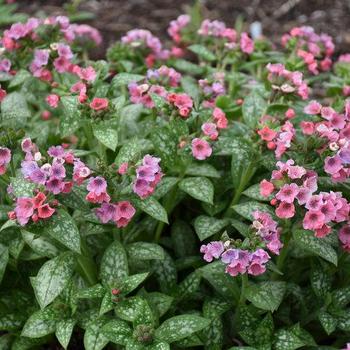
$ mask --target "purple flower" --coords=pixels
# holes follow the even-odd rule
[[[107,184],[105,179],[103,177],[97,176],[99,177],[92,177],[90,178],[87,186],[87,190],[90,192],[92,192],[97,195],[101,195],[101,194],[106,192],[107,188]]]
[[[50,156],[54,158],[63,158],[65,154],[65,152],[62,146],[51,146],[48,150],[49,157]]]
[[[95,213],[102,223],[106,223],[114,219],[114,218],[116,214],[116,205],[108,203],[102,203],[101,207],[96,209],[95,208]]]
[[[64,183],[61,179],[55,178],[50,178],[46,183],[46,189],[56,195],[62,192],[64,188]]]
[[[206,245],[202,245],[199,252],[204,253],[204,257],[202,258],[208,262],[210,262],[214,259],[212,258],[218,259],[220,256],[224,251],[224,246],[222,242],[220,241],[215,241],[211,242]]]

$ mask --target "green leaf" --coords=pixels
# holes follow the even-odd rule
[[[337,326],[337,319],[336,319],[330,314],[326,311],[325,310],[321,310],[319,313],[318,317],[322,326],[328,335],[329,335],[334,332]]]
[[[180,340],[189,336],[192,334],[197,332],[208,326],[211,322],[207,319],[199,316],[193,315],[179,315],[168,319],[160,325],[160,326],[155,332],[155,337],[159,340],[164,341],[170,343]]]
[[[212,165],[208,164],[201,164],[193,163],[187,167],[186,170],[185,174],[187,175],[196,176],[200,176],[216,178],[220,178],[220,174]]]
[[[145,303],[147,303],[144,299],[138,296],[134,297],[132,297],[121,301],[116,304],[115,311],[116,315],[120,318],[127,321],[134,322],[136,319],[144,310]]]
[[[178,182],[180,180],[176,177],[163,177],[160,183],[158,184],[157,185],[155,190],[153,194],[152,195],[154,198],[158,200],[165,196]]]
[[[37,236],[30,232],[23,229],[21,229],[21,232],[23,240],[31,247],[34,252],[45,257],[53,258],[59,254],[59,250],[49,239],[44,236]]]
[[[9,257],[9,252],[7,247],[2,244],[0,244],[0,284],[2,280],[8,263]]]
[[[71,216],[65,210],[59,209],[48,221],[45,230],[49,235],[70,249],[75,252],[80,253],[80,235],[77,227],[75,222]]]
[[[123,279],[121,286],[121,291],[122,289],[123,294],[127,294],[131,292],[135,289],[148,277],[149,273],[147,272],[145,273],[141,273],[129,276]]]
[[[152,342],[154,343],[146,348],[149,350],[170,350],[170,345],[168,343],[164,342]]]
[[[179,184],[179,188],[194,198],[207,203],[213,204],[214,189],[213,185],[210,180],[204,177],[190,177],[182,180]]]
[[[271,195],[267,197],[262,196],[260,192],[260,184],[254,184],[243,192],[244,195],[250,198],[260,201],[264,201],[269,202],[273,197],[273,195]]]
[[[164,208],[156,199],[151,196],[144,199],[135,198],[133,201],[136,207],[141,210],[143,211],[155,219],[161,221],[165,223],[168,223],[168,219],[166,210]]]
[[[116,165],[119,166],[123,163],[125,162],[129,162],[136,161],[140,156],[140,154],[142,150],[142,146],[139,140],[135,139],[131,139],[133,140],[130,140],[121,147],[115,161]]]
[[[59,342],[62,346],[66,350],[70,341],[75,324],[75,320],[71,319],[65,319],[67,320],[62,320],[57,323],[56,326],[56,330],[55,334]]]
[[[9,84],[9,87],[12,88],[19,86],[25,83],[25,81],[31,78],[32,76],[27,70],[21,69],[16,73],[16,74]]]
[[[57,312],[52,308],[45,308],[45,309],[34,312],[29,318],[25,324],[22,331],[21,336],[32,338],[39,338],[45,336],[54,332],[56,327],[56,324],[58,320],[58,316]]]
[[[322,239],[315,237],[311,231],[303,230],[295,230],[293,233],[293,237],[296,244],[302,249],[311,253],[319,256],[337,266],[338,259],[337,258],[337,254],[333,247]]]
[[[15,177],[11,177],[11,183],[13,190],[14,195],[17,197],[33,197],[33,192],[35,188],[35,184],[28,181],[24,179],[22,175],[18,175]]]
[[[195,219],[194,224],[195,230],[200,240],[202,241],[209,237],[210,237],[215,234],[221,230],[226,226],[229,224],[229,220],[225,219],[215,219],[217,218],[201,215]]]
[[[202,59],[208,61],[215,61],[216,58],[214,54],[205,47],[205,46],[197,44],[193,44],[188,47],[189,50],[196,54]]]
[[[176,291],[176,295],[175,295],[177,300],[181,300],[192,295],[196,292],[198,291],[201,280],[201,274],[196,270],[187,276],[186,276],[184,280],[179,283],[177,288]]]
[[[2,126],[11,127],[18,129],[18,128],[25,127],[27,119],[31,117],[31,114],[27,104],[26,98],[23,93],[17,92],[12,92],[5,97],[1,103],[1,122]]]
[[[311,286],[316,296],[317,296],[322,299],[326,298],[327,293],[331,291],[332,281],[332,277],[330,273],[326,271],[326,267],[316,264],[318,265],[312,265],[312,269],[311,271],[310,278]]]
[[[120,242],[115,241],[107,248],[102,258],[100,268],[100,276],[102,280],[103,284],[113,287],[115,284],[119,284],[122,279],[128,276],[128,267],[127,256],[124,248]]]
[[[82,123],[81,118],[81,113],[79,109],[79,102],[76,96],[63,96],[60,100],[63,106],[63,114],[60,118],[60,135],[63,137],[71,135],[77,130]]]
[[[18,331],[22,326],[24,322],[28,318],[22,313],[17,312],[11,313],[7,312],[6,314],[2,315],[0,315],[0,331],[7,331],[9,332],[14,331]]]
[[[299,325],[297,324],[287,329],[281,329],[276,332],[274,338],[274,349],[279,350],[294,350],[307,345],[313,346],[316,345],[312,337],[305,330],[301,329]]]
[[[179,59],[174,62],[174,66],[177,70],[182,71],[186,73],[197,75],[199,75],[203,73],[203,68],[198,65],[186,60],[180,59]]]
[[[122,72],[120,73],[119,73],[113,78],[111,83],[113,87],[117,87],[125,85],[127,85],[133,82],[137,82],[145,78],[143,75],[127,73]]]
[[[102,330],[107,321],[104,317],[101,317],[101,318],[93,320],[88,326],[85,332],[84,337],[84,344],[85,350],[101,350],[106,346],[108,342],[108,338],[104,335]]]
[[[131,259],[138,260],[154,260],[152,259],[163,260],[164,258],[164,249],[159,245],[154,243],[142,242],[136,242],[128,245],[126,249],[128,254]]]
[[[106,292],[102,299],[100,307],[99,314],[101,316],[110,311],[114,308],[114,304],[112,300],[111,292],[107,291],[109,292]]]
[[[250,283],[246,290],[246,298],[258,308],[272,312],[276,311],[281,303],[285,293],[286,289],[286,283],[277,281],[270,281],[257,284]]]
[[[151,292],[153,293],[148,293],[144,296],[146,297],[148,302],[152,307],[154,309],[157,311],[159,317],[163,316],[169,309],[171,306],[174,299],[174,298],[168,295],[162,293],[156,292]]]
[[[95,298],[101,298],[104,296],[105,292],[105,288],[100,284],[97,284],[91,287],[80,289],[77,292],[76,296],[79,298],[88,298],[86,299]]]
[[[42,309],[52,302],[63,290],[67,285],[74,271],[75,261],[74,257],[71,252],[63,253],[55,258],[50,260],[43,264],[38,273],[36,277],[31,277],[31,283],[33,287],[37,301]]]
[[[117,128],[112,125],[111,121],[102,121],[97,124],[93,124],[92,128],[94,136],[98,139],[98,141],[102,143],[103,145],[112,150],[115,151],[116,148],[118,144],[118,132]]]
[[[123,321],[119,320],[113,320],[104,325],[104,326],[102,330],[103,334],[108,338],[108,340],[116,344],[125,345],[127,345],[128,340],[132,338],[132,331],[127,323]]]
[[[193,99],[195,107],[197,108],[199,104],[199,100],[200,92],[198,86],[198,84],[196,80],[190,76],[185,76],[181,78],[181,85],[185,93],[187,94]]]
[[[163,292],[168,293],[176,286],[177,280],[177,271],[176,266],[171,256],[165,251],[164,260],[153,260],[153,270],[156,277],[158,281],[160,286],[160,290]]]
[[[259,120],[263,115],[266,108],[267,104],[265,100],[257,89],[253,89],[249,95],[245,97],[244,102],[242,106],[242,111],[243,119],[247,125],[255,129]]]
[[[233,206],[233,208],[237,213],[243,217],[248,220],[252,220],[253,218],[253,212],[258,210],[264,212],[266,212],[273,215],[273,211],[271,206],[261,203],[252,201],[250,202],[246,202],[238,204]]]

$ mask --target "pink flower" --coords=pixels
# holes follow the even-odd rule
[[[119,173],[117,174],[123,175],[127,173],[128,169],[128,164],[129,163],[126,162],[122,163],[119,167],[117,172]]]
[[[324,214],[319,211],[308,211],[305,215],[304,219],[303,220],[303,227],[304,229],[313,230],[319,229],[323,226],[325,222],[325,218]]]
[[[49,107],[56,108],[58,107],[59,100],[60,102],[60,97],[58,95],[54,94],[51,94],[46,97],[46,102],[51,106]]]
[[[114,221],[114,219],[116,215],[116,205],[114,204],[103,202],[105,203],[102,203],[101,207],[96,209],[95,210],[96,215],[102,223],[107,223],[110,221]]]
[[[5,147],[0,147],[0,175],[4,174],[6,172],[6,168],[9,163],[10,163],[11,159],[11,150]]]
[[[258,133],[262,140],[267,141],[272,141],[276,136],[277,134],[278,133],[266,126],[263,126],[265,127],[261,129],[256,133]]]
[[[48,218],[52,216],[54,214],[55,210],[55,209],[50,207],[49,204],[44,204],[38,208],[38,218]]]
[[[60,179],[52,177],[46,183],[46,189],[56,195],[62,192],[64,188],[64,182]]]
[[[135,208],[133,207],[129,201],[121,201],[116,204],[116,211],[114,219],[116,221],[117,227],[125,227],[130,221],[135,214],[136,212]]]
[[[219,129],[223,129],[227,128],[228,121],[225,114],[220,108],[216,107],[215,107],[213,111],[213,117],[216,122],[217,126]]]
[[[192,140],[192,153],[195,158],[199,160],[203,160],[211,156],[212,152],[212,149],[208,142],[204,140],[199,138],[196,138]]]
[[[339,236],[338,234],[339,239],[342,244],[342,248],[347,251],[350,252],[350,227],[348,223],[347,225],[343,226],[339,231]],[[350,344],[349,342],[347,350],[348,349],[350,349]]]
[[[260,183],[260,194],[265,197],[267,197],[271,195],[274,190],[274,185],[270,182],[264,179]]]
[[[316,115],[321,113],[322,105],[316,101],[314,100],[313,99],[306,107],[305,105],[304,112],[307,114],[312,115]]]
[[[294,109],[290,108],[285,112],[285,114],[286,118],[290,119],[294,118],[296,114],[295,113]]]
[[[242,52],[249,54],[251,54],[254,50],[254,41],[250,38],[246,32],[244,32],[241,34],[240,45]]]
[[[16,201],[16,206],[14,212],[15,210],[16,217],[19,224],[23,226],[27,223],[34,212],[34,204],[32,198],[24,197],[18,197]]]
[[[335,156],[331,157],[326,157],[324,167],[325,172],[332,175],[340,171],[342,168],[343,167],[341,159],[339,156]]]
[[[285,184],[279,191],[276,195],[276,199],[277,199],[283,202],[289,203],[293,203],[299,191],[299,187],[294,183],[290,184]]]
[[[91,66],[90,66],[86,68],[82,68],[78,66],[76,66],[73,68],[73,72],[78,75],[79,78],[88,82],[93,82],[96,78],[96,73],[93,67]]]
[[[211,140],[215,140],[217,139],[219,134],[216,128],[216,124],[212,123],[204,123],[201,128],[204,134],[204,135],[209,136],[209,137]]]
[[[290,218],[294,216],[295,214],[295,208],[293,204],[294,203],[281,202],[275,211],[276,215],[280,218]]]
[[[90,104],[90,107],[95,110],[98,111],[103,110],[108,108],[109,100],[105,98],[99,98],[95,97]]]
[[[223,253],[221,257],[222,262],[229,265],[226,266],[226,272],[232,276],[236,276],[239,274],[243,274],[246,272],[249,265],[250,259],[250,255],[248,251],[239,249],[229,249]]]
[[[314,133],[315,129],[315,124],[312,122],[302,121],[300,124],[302,131],[304,135],[312,135]]]
[[[100,195],[105,192],[106,192],[107,188],[107,184],[106,180],[103,177],[99,176],[97,177],[92,177],[90,178],[87,186],[87,190],[96,194],[96,195]]]
[[[270,259],[270,257],[268,253],[262,249],[258,249],[250,255],[250,261],[248,269],[248,273],[255,276],[262,274],[266,271],[266,267],[265,265]]]
[[[211,242],[206,245],[202,245],[200,248],[200,252],[204,254],[204,257],[203,257],[205,261],[210,262],[214,260],[212,259],[218,259],[224,251],[224,246],[222,242],[220,241],[215,241]]]

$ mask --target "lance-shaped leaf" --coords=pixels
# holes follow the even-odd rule
[[[104,325],[104,326],[102,330],[103,334],[108,338],[108,340],[116,344],[125,345],[127,345],[128,341],[128,340],[132,338],[132,331],[128,324],[126,322],[119,320],[113,320]]]
[[[12,92],[7,95],[1,102],[1,119],[0,119],[2,126],[12,127],[15,128],[19,128],[24,127],[28,118],[30,118],[31,114],[26,100],[25,95],[19,92]]]
[[[60,133],[62,137],[70,135],[74,133],[78,129],[81,124],[81,113],[79,109],[79,102],[76,96],[63,96],[60,100],[63,106],[63,114],[60,119]]]
[[[111,124],[111,121],[103,121],[92,125],[94,135],[103,145],[112,150],[115,151],[116,148],[118,144],[118,131],[116,127]]]
[[[59,342],[65,350],[67,348],[71,338],[75,323],[75,320],[71,319],[67,319],[57,322],[56,326],[56,330],[55,334]]]
[[[91,322],[90,322],[85,331],[84,338],[84,344],[85,350],[102,350],[107,344],[109,340],[108,339],[104,334],[102,330],[104,326],[107,322],[107,318],[106,318],[102,316],[101,318],[95,319]]]
[[[188,194],[192,197],[201,201],[211,204],[213,203],[214,189],[213,185],[210,180],[205,177],[190,177],[182,180],[179,184],[180,189]]]
[[[156,199],[151,196],[142,200],[138,198],[133,199],[133,201],[137,208],[141,209],[143,211],[155,219],[161,221],[165,223],[168,223],[168,219],[166,210],[164,208]]]
[[[73,254],[69,252],[64,253],[55,258],[50,260],[43,264],[38,273],[36,277],[31,277],[31,283],[33,287],[37,300],[41,308],[43,308],[49,304],[61,293],[68,283],[74,271],[75,260]]]
[[[154,260],[152,259],[163,260],[164,258],[164,249],[159,245],[154,243],[144,242],[137,242],[129,244],[126,248],[128,254],[131,259],[138,260]]]
[[[124,86],[122,85],[127,85],[133,82],[137,82],[145,78],[143,75],[120,72],[122,73],[117,74],[112,80],[111,84],[115,87]]]
[[[256,127],[259,120],[262,116],[266,108],[267,104],[265,99],[261,96],[261,92],[257,89],[253,89],[249,95],[245,97],[244,102],[242,106],[242,111],[243,119],[247,125],[252,128]]]
[[[212,217],[201,215],[196,218],[194,224],[195,230],[200,240],[202,241],[209,237],[210,237],[221,230],[230,223],[230,221],[226,219],[218,219],[214,217]]]

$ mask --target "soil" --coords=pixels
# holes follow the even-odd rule
[[[313,26],[317,32],[324,32],[330,34],[334,39],[338,54],[350,52],[350,33],[348,29],[350,25],[350,0],[202,0],[203,14],[207,18],[224,20],[227,25],[232,26],[239,15],[248,23],[255,21],[261,22],[264,35],[279,43],[281,34],[287,32],[294,26],[307,25]],[[79,10],[92,12],[95,16],[93,20],[86,21],[101,31],[104,39],[103,45],[94,54],[95,58],[103,57],[106,49],[124,33],[133,28],[143,28],[151,30],[154,34],[163,39],[167,38],[166,29],[170,20],[174,19],[195,2],[192,0],[80,0]],[[48,14],[63,14],[62,6],[68,1],[48,0],[33,0],[29,1],[18,1],[21,11],[32,15],[42,11]]]

